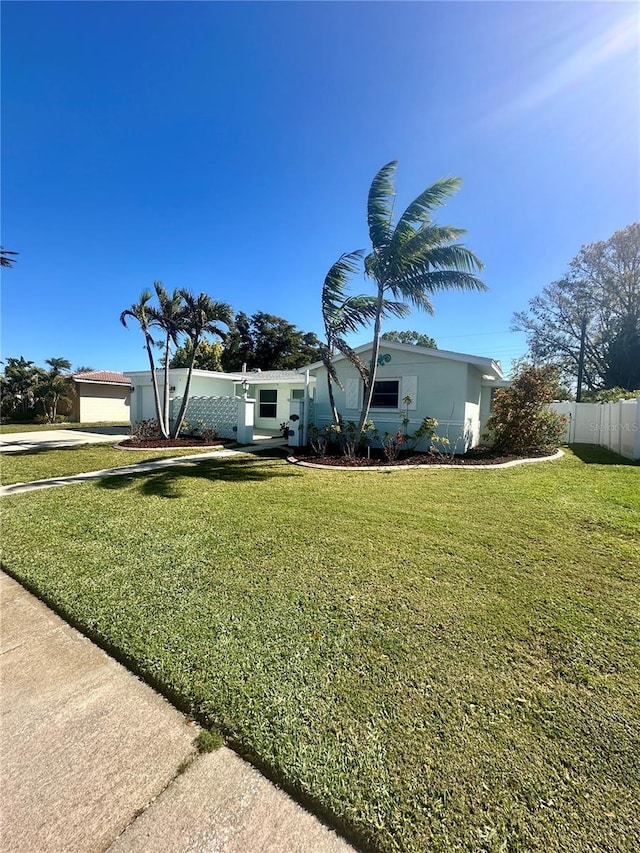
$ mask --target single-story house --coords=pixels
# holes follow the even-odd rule
[[[230,431],[231,422],[235,423],[232,401],[241,399],[255,402],[253,424],[256,430],[276,435],[280,430],[281,424],[288,422],[291,412],[290,403],[302,401],[315,381],[295,370],[241,371],[234,373],[215,372],[195,369],[192,374],[190,390],[190,401],[186,414],[187,420],[193,423],[200,421],[208,425],[215,426],[221,435]],[[132,386],[132,399],[131,418],[134,423],[156,417],[151,371],[128,371]],[[187,368],[176,368],[170,370],[170,385],[171,413],[175,414],[184,394],[188,372]],[[163,399],[164,370],[159,368],[156,372],[161,399]]]
[[[426,417],[438,419],[437,433],[457,446],[457,451],[474,446],[479,443],[491,411],[492,397],[496,389],[507,385],[499,362],[489,358],[381,340],[379,352],[377,375],[369,418],[380,433],[395,433],[401,426],[400,411],[408,409],[409,433],[415,431]],[[333,362],[343,390],[334,385],[334,393],[337,409],[345,420],[358,421],[363,398],[364,384],[356,368],[346,357],[338,354]],[[327,371],[321,361],[303,368],[316,378],[313,420],[316,427],[321,428],[332,422],[327,383]],[[354,349],[359,356],[368,366],[373,345],[369,343]],[[410,397],[408,405],[402,401]]]
[[[90,371],[72,375],[75,394],[72,402],[70,415],[72,420],[84,423],[111,422],[130,422],[130,402],[131,382],[129,378],[121,373],[110,371]]]

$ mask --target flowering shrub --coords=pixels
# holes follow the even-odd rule
[[[537,452],[557,449],[564,431],[565,422],[561,416],[548,410],[547,406],[553,400],[556,383],[555,369],[549,365],[539,368],[525,366],[514,378],[510,387],[498,390],[495,395],[494,404],[494,412],[487,422],[488,433],[484,436],[490,439],[496,451],[514,453]]]

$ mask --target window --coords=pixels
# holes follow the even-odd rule
[[[277,419],[277,390],[273,389],[261,389],[259,392],[259,417]]]
[[[304,389],[291,389],[290,400],[304,400]]]
[[[397,409],[399,405],[399,380],[380,380],[375,382],[371,404],[371,408],[384,408]]]

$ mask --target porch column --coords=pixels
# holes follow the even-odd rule
[[[238,400],[237,409],[237,431],[236,435],[238,443],[243,444],[249,444],[253,443],[254,414],[255,400],[253,399],[244,398]]]

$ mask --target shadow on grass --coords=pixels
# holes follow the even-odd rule
[[[211,482],[262,482],[275,477],[285,477],[298,476],[299,472],[289,466],[275,463],[269,464],[249,458],[229,458],[221,460],[204,460],[200,462],[187,462],[155,471],[130,474],[105,478],[98,481],[97,486],[105,490],[116,491],[134,485],[143,496],[158,496],[168,498],[180,498],[182,494],[181,486],[188,480],[207,480]]]
[[[640,460],[632,460],[621,456],[601,446],[592,444],[581,444],[570,444],[569,447],[576,457],[586,464],[615,465],[627,465],[636,466],[640,465]]]

